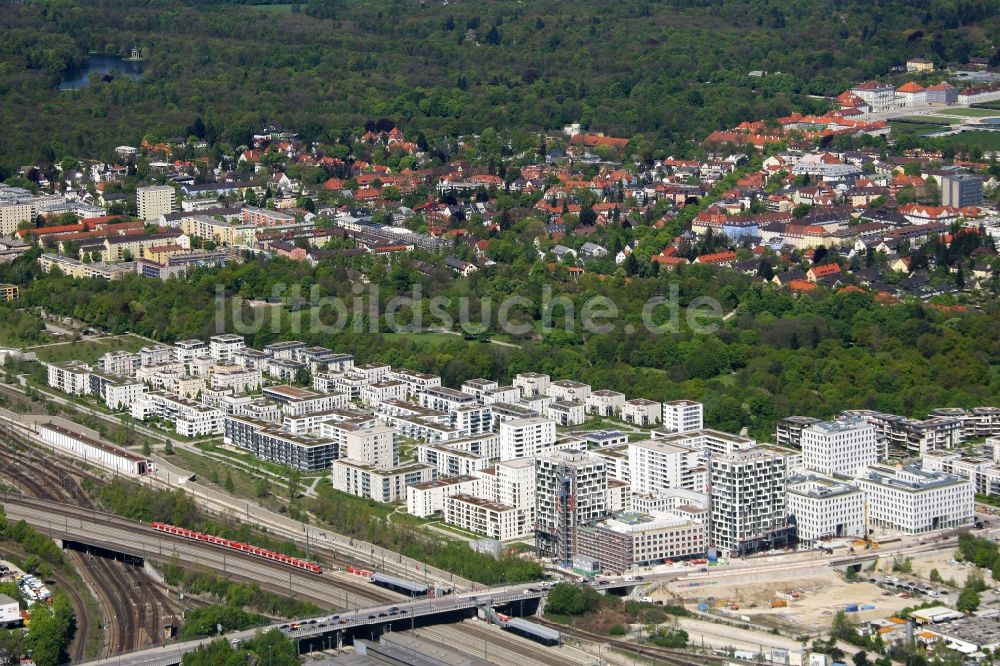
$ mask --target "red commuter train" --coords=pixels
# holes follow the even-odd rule
[[[247,553],[283,564],[302,570],[319,574],[323,572],[320,565],[304,560],[241,542],[227,539],[159,522],[152,522],[150,526],[159,531],[196,540],[210,543]]]

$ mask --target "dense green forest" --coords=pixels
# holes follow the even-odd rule
[[[0,163],[6,170],[33,161],[109,154],[114,145],[138,143],[144,135],[163,137],[193,134],[239,147],[262,122],[285,123],[309,139],[333,141],[359,130],[367,119],[387,117],[441,145],[442,138],[492,128],[516,135],[578,121],[588,128],[635,139],[632,146],[641,157],[687,149],[706,132],[747,119],[821,108],[825,102],[807,96],[836,94],[855,80],[884,75],[910,56],[926,56],[942,63],[977,56],[999,59],[993,44],[1000,43],[1000,5],[990,0],[873,0],[624,1],[611,3],[475,1],[448,4],[402,0],[371,3],[342,0],[315,0],[280,11],[207,0],[99,0],[84,4],[63,0],[33,0],[6,6],[0,17],[0,92],[5,132],[0,135]],[[137,82],[122,76],[75,91],[56,91],[56,83],[91,53],[128,55],[133,46],[143,49],[145,76]],[[750,70],[768,71],[765,78],[749,78]]]
[[[707,424],[735,432],[745,425],[755,437],[771,438],[775,419],[797,413],[825,417],[847,408],[873,408],[917,417],[936,407],[997,404],[1000,391],[1000,308],[995,300],[965,311],[918,303],[882,306],[868,292],[820,290],[798,297],[734,271],[694,265],[651,277],[583,275],[579,280],[554,280],[540,261],[533,265],[519,258],[467,280],[439,282],[416,271],[408,261],[400,261],[385,273],[373,273],[381,304],[419,284],[426,298],[445,295],[456,310],[459,296],[470,293],[498,299],[516,292],[532,301],[512,316],[538,326],[544,286],[576,303],[574,332],[562,331],[559,311],[553,316],[554,331],[509,338],[514,347],[464,340],[367,332],[370,322],[350,319],[341,332],[323,332],[305,322],[296,330],[288,311],[303,307],[288,298],[276,322],[267,319],[247,341],[256,348],[281,339],[298,339],[354,354],[359,362],[380,361],[441,375],[448,386],[476,376],[508,381],[517,372],[538,371],[656,400],[687,398],[705,402]],[[326,260],[316,268],[276,258],[196,272],[186,280],[164,283],[136,276],[114,281],[72,279],[57,275],[39,276],[37,264],[26,257],[0,269],[0,280],[22,284],[22,305],[36,305],[103,326],[116,333],[131,331],[168,341],[216,334],[215,299],[218,288],[230,299],[291,295],[292,285],[319,286],[324,296],[354,297],[345,267]],[[682,321],[678,331],[656,335],[643,327],[640,314],[646,299],[675,291],[682,307],[701,295],[713,295],[731,315],[712,335],[693,333]],[[606,296],[615,302],[621,314],[613,331],[602,336],[579,333],[582,303],[593,296]],[[320,307],[316,321],[326,322],[331,313]]]

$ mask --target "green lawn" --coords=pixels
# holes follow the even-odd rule
[[[968,131],[962,133],[939,138],[935,140],[946,145],[977,146],[986,151],[993,151],[1000,150],[1000,132],[980,131]]]
[[[891,126],[897,124],[910,125],[925,125],[944,126],[949,124],[961,122],[960,118],[951,118],[924,116],[908,116],[895,119],[894,121],[890,121]]]
[[[463,338],[461,336],[437,332],[399,332],[397,333],[383,333],[382,335],[387,341],[402,340],[408,340],[412,342],[428,342],[437,345],[443,344],[449,342],[454,342]]]
[[[120,336],[108,337],[99,339],[28,348],[36,353],[40,361],[52,363],[73,360],[79,360],[89,364],[96,364],[98,358],[108,352],[120,350],[135,352],[142,347],[150,345],[150,342],[134,335],[128,334]]]
[[[991,109],[965,108],[956,108],[952,109],[943,109],[934,113],[967,117],[994,117],[1000,115],[997,110]]]
[[[939,125],[924,123],[912,123],[890,122],[891,133],[893,137],[910,136],[921,136],[928,133],[947,129],[949,126],[945,124]]]

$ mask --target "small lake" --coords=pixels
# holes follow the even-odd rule
[[[90,82],[89,76],[92,72],[102,75],[109,74],[113,76],[125,76],[137,80],[142,78],[144,62],[140,61],[128,61],[116,56],[98,55],[90,55],[86,64],[82,67],[66,72],[65,77],[58,85],[58,89],[65,90],[79,89],[88,86]]]

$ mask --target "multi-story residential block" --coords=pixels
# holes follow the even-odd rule
[[[330,393],[324,394],[297,387],[286,385],[279,385],[262,388],[263,398],[275,401],[286,415],[297,416],[343,408],[348,406],[347,394],[337,393]]]
[[[144,347],[139,350],[140,366],[144,367],[151,366],[161,366],[168,363],[174,362],[175,358],[173,349],[165,345],[155,345]]]
[[[898,98],[892,85],[872,80],[857,85],[851,88],[850,92],[868,104],[874,112],[880,112],[898,108],[902,105],[902,101]]]
[[[140,355],[121,350],[106,353],[98,359],[98,370],[102,373],[116,375],[123,377],[131,377],[135,375],[137,370],[140,366]]]
[[[497,381],[480,378],[465,381],[460,390],[471,395],[480,400],[488,392],[497,390],[500,387]]]
[[[865,504],[864,492],[856,486],[849,483],[813,475],[805,475],[789,479],[787,487],[788,514],[795,519],[800,545],[813,546],[828,538],[856,538],[865,536],[864,518]]]
[[[265,346],[262,351],[274,358],[279,358],[289,360],[295,360],[297,351],[307,347],[307,343],[300,341],[280,341],[282,342],[273,343]]]
[[[662,429],[668,432],[682,433],[702,430],[704,428],[702,403],[689,400],[675,400],[662,403]]]
[[[67,361],[47,364],[48,386],[68,394],[77,395],[86,395],[90,393],[90,375],[93,370],[89,365],[79,361]]]
[[[406,499],[407,486],[433,481],[435,471],[431,466],[420,463],[413,463],[387,469],[376,467],[360,461],[348,458],[343,458],[333,461],[331,467],[331,480],[333,489],[379,502],[388,503]]]
[[[0,202],[0,236],[9,237],[16,233],[19,226],[23,223],[32,223],[35,219],[35,208],[30,202],[10,202],[6,203]]]
[[[914,465],[902,468],[879,465],[869,467],[854,481],[867,495],[869,525],[909,533],[919,533],[968,525],[974,523],[974,487],[970,479],[942,472],[925,471]]]
[[[621,418],[625,421],[641,427],[650,427],[660,422],[662,415],[662,407],[661,403],[649,400],[639,398],[626,401],[621,413]]]
[[[243,206],[241,213],[241,219],[244,224],[256,227],[262,227],[288,225],[297,223],[294,215],[266,209],[250,206]]]
[[[196,359],[212,358],[212,353],[209,344],[202,340],[194,339],[189,340],[184,340],[174,343],[174,360],[183,363],[188,363]]]
[[[874,426],[880,439],[885,441],[888,447],[913,454],[924,455],[930,451],[950,449],[960,445],[964,442],[965,432],[962,421],[956,418],[935,417],[922,420],[914,419],[868,410],[846,410],[842,415],[861,417]]]
[[[757,447],[727,454],[715,455],[710,458],[711,545],[723,552],[739,556],[786,545],[794,540],[795,527],[789,522],[786,507],[786,461],[785,456]]]
[[[449,411],[449,425],[460,433],[462,437],[472,437],[493,431],[493,411],[491,406],[477,404],[457,408]]]
[[[399,464],[398,436],[394,429],[384,425],[351,421],[339,421],[329,420],[320,424],[320,437],[335,444],[337,448],[339,457],[350,458],[356,461],[382,468],[390,468]]]
[[[209,341],[210,351],[212,358],[221,363],[232,363],[234,353],[238,350],[244,349],[246,346],[245,340],[243,336],[232,334],[225,334],[221,335],[212,336]]]
[[[703,463],[701,452],[697,449],[653,439],[629,443],[627,447],[627,468],[632,491],[637,494],[657,494],[671,488],[679,488],[699,492],[704,492],[708,483],[707,469]],[[596,455],[600,455],[598,451],[591,452]]]
[[[586,399],[586,412],[592,414],[603,417],[614,417],[620,414],[625,405],[626,398],[625,394],[616,391],[601,389],[592,392]]]
[[[500,460],[506,460],[534,456],[548,449],[556,442],[556,423],[549,419],[541,417],[531,417],[529,418],[513,419],[501,422],[499,426],[500,450]]]
[[[421,406],[443,412],[449,412],[462,407],[479,405],[477,398],[470,393],[440,386],[432,386],[421,390],[417,394],[417,400]]]
[[[626,442],[593,448],[588,451],[589,455],[604,460],[609,481],[613,479],[630,484],[630,492],[633,492],[631,488],[631,469],[629,453],[629,445],[626,439]]]
[[[738,451],[751,449],[757,445],[755,440],[712,429],[707,429],[678,433],[668,432],[661,428],[651,430],[651,438],[680,446],[697,449],[702,452],[703,457],[719,455],[728,455]]]
[[[538,456],[535,463],[535,485],[536,513],[535,518],[536,544],[540,553],[550,556],[561,562],[569,562],[579,553],[578,542],[578,528],[582,525],[604,518],[607,514],[607,473],[605,461],[592,457],[583,451],[560,451]]]
[[[147,389],[146,385],[136,380],[129,380],[118,376],[114,376],[101,373],[93,373],[89,374],[90,388],[89,393],[102,399],[107,407],[112,410],[117,410],[123,408],[129,408]]]
[[[246,393],[260,389],[262,382],[262,372],[258,369],[245,368],[234,364],[217,364],[212,367],[208,384],[211,389],[220,391],[229,390],[235,393]]]
[[[451,448],[450,443],[462,440],[453,440],[445,443],[429,444],[422,444],[417,446],[417,461],[435,466],[439,477],[461,476],[472,475],[481,470],[491,466],[493,462],[488,457],[461,449]]]
[[[422,518],[444,512],[446,498],[455,495],[461,494],[475,496],[479,482],[477,477],[466,475],[464,476],[440,477],[434,480],[407,486],[407,513]]]
[[[528,533],[523,526],[523,512],[501,503],[467,494],[457,494],[446,497],[444,518],[446,523],[470,532],[501,541],[506,541],[523,537]]]
[[[374,407],[383,402],[393,400],[401,401],[405,399],[408,393],[408,389],[407,385],[400,381],[395,381],[387,380],[360,387],[359,398],[363,404],[370,407]]]
[[[433,387],[441,387],[441,377],[406,369],[398,369],[389,371],[384,378],[403,382],[407,387],[407,396],[414,397],[420,392]]]
[[[575,401],[585,403],[587,398],[591,394],[591,389],[590,385],[585,384],[571,380],[558,380],[560,381],[551,382],[545,394],[557,400],[570,401]]]
[[[988,496],[1000,496],[1000,467],[994,457],[989,458],[972,455],[964,455],[957,452],[945,452],[932,452],[921,458],[921,466],[924,471],[935,472],[943,472],[960,476],[972,481],[975,493]]]
[[[777,445],[795,448],[801,448],[801,443],[802,431],[811,426],[821,422],[821,420],[816,418],[804,416],[789,416],[779,420],[776,425],[776,435],[775,442]]]
[[[142,393],[130,406],[131,416],[136,419],[144,421],[150,418],[155,417],[174,424],[177,433],[187,437],[202,437],[223,434],[223,414],[221,410],[208,407],[192,400],[163,392]]]
[[[550,403],[545,411],[545,416],[550,419],[556,422],[557,425],[565,427],[583,424],[585,420],[585,408],[583,402],[555,400]]]
[[[512,382],[514,387],[519,388],[524,397],[530,397],[549,393],[548,392],[551,382],[549,375],[531,372],[517,374]]]
[[[930,417],[954,418],[960,421],[963,431],[963,440],[1000,435],[1000,407],[984,407],[980,406],[968,410],[961,408],[939,408],[931,410]]]
[[[161,216],[171,214],[176,206],[176,193],[174,188],[170,186],[150,186],[136,188],[136,199],[138,216],[145,221],[149,222],[158,221]]]
[[[622,574],[637,566],[644,566],[660,564],[668,560],[677,560],[705,555],[707,548],[707,529],[705,523],[686,513],[657,513],[652,514],[640,513],[618,513],[605,519],[578,528],[578,541],[579,553],[599,560],[605,573]]]
[[[855,417],[815,423],[801,431],[801,445],[803,465],[806,469],[827,475],[833,474],[854,476],[859,470],[874,464],[878,461],[880,448],[875,427],[864,420]]]
[[[522,397],[521,389],[513,386],[505,386],[484,391],[477,397],[483,405],[491,405],[499,403],[517,403]]]
[[[274,423],[247,416],[235,415],[228,415],[223,418],[224,434],[224,443],[244,449],[261,459],[295,468],[304,471],[315,471],[328,468],[338,456],[338,444],[322,436],[317,437],[287,432]]]
[[[232,360],[234,364],[244,367],[258,369],[267,374],[271,374],[269,364],[275,360],[269,355],[262,351],[250,348],[246,348],[234,351]]]
[[[582,431],[573,433],[581,438],[588,448],[598,448],[618,446],[627,444],[629,440],[628,435],[618,430],[606,429],[607,430],[587,431]]]

